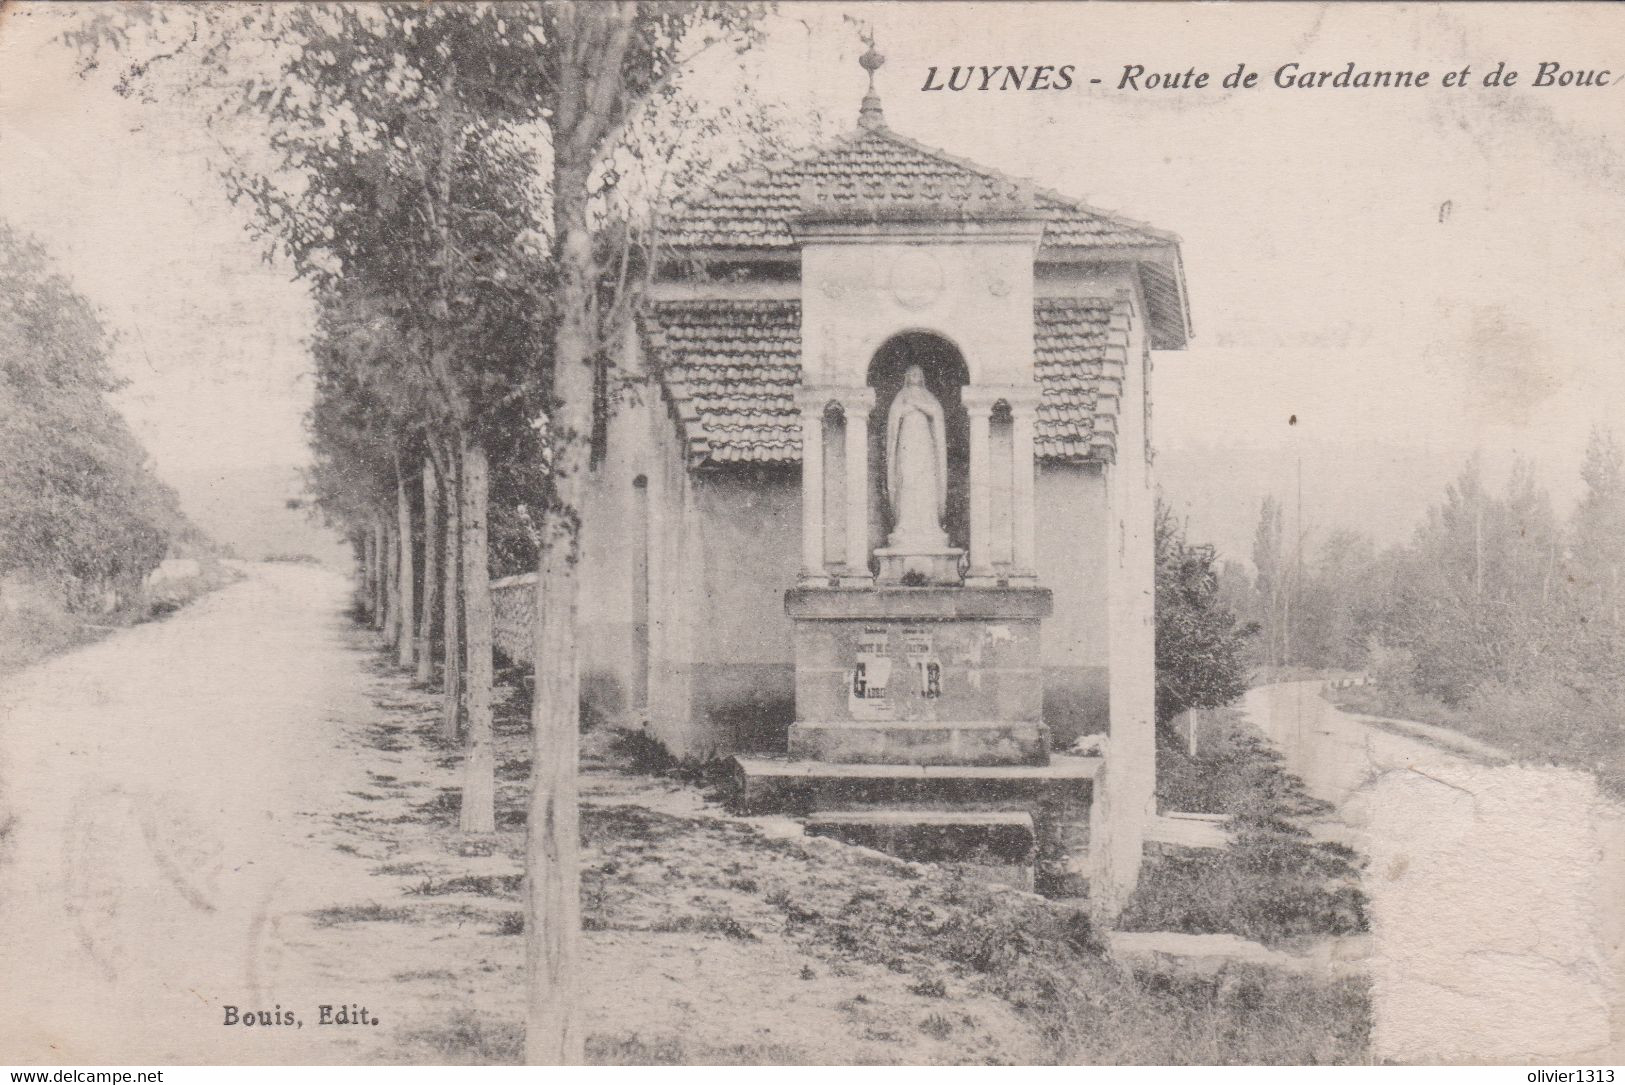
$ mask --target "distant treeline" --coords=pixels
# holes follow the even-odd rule
[[[1593,431],[1581,470],[1586,491],[1569,520],[1559,519],[1528,462],[1517,463],[1500,493],[1486,486],[1477,459],[1470,461],[1427,514],[1409,542],[1383,550],[1358,529],[1339,528],[1323,535],[1291,522],[1273,497],[1264,499],[1253,545],[1254,574],[1232,560],[1221,569],[1221,598],[1241,616],[1260,628],[1249,649],[1259,667],[1368,671],[1374,688],[1355,698],[1372,711],[1450,723],[1513,749],[1616,774],[1625,761],[1625,628],[1622,624],[1625,582],[1625,479],[1620,448],[1608,432]]]
[[[77,609],[105,609],[129,597],[165,556],[172,542],[190,531],[173,491],[155,477],[146,464],[146,453],[107,398],[120,384],[107,363],[111,340],[91,306],[49,262],[42,246],[0,221],[0,579],[21,577],[59,593],[64,604]]]

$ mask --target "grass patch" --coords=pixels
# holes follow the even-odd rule
[[[666,933],[697,933],[718,934],[731,939],[742,941],[758,941],[757,935],[730,916],[720,915],[683,915],[659,921],[648,928],[651,932]]]
[[[1569,766],[1594,773],[1603,792],[1617,800],[1625,800],[1625,729],[1619,722],[1625,715],[1625,692],[1598,676],[1588,676],[1584,682],[1570,685],[1548,682],[1519,687],[1488,681],[1461,705],[1450,705],[1423,693],[1379,683],[1328,691],[1327,695],[1336,706],[1354,713],[1421,722],[1447,728],[1502,750],[1523,764]]]
[[[947,987],[939,977],[929,977],[919,980],[908,988],[911,993],[924,997],[935,998],[947,998]]]
[[[779,1044],[695,1045],[673,1036],[647,1038],[637,1032],[611,1035],[590,1035],[585,1043],[587,1063],[595,1065],[795,1065],[801,1053],[789,1046]]]
[[[778,930],[837,974],[857,961],[917,977],[911,991],[925,997],[945,997],[951,975],[971,993],[996,994],[1034,1025],[1059,1062],[1229,1063],[1358,1062],[1365,1057],[1369,1012],[1364,985],[1250,970],[1213,983],[1166,981],[1124,976],[1108,963],[1084,914],[1073,908],[934,870],[908,878],[844,850],[808,852],[800,842],[767,838],[737,823],[661,815],[635,806],[586,807],[583,826],[593,848],[619,865],[608,887],[611,916],[633,892],[625,883],[658,877],[659,889],[643,889],[636,900],[646,909],[654,899],[688,921],[670,917],[656,927],[730,937],[730,921],[754,932]],[[763,894],[732,897],[736,915],[723,919],[697,909],[748,872]]]
[[[429,867],[421,862],[398,862],[396,863],[386,863],[373,868],[372,873],[376,875],[391,876],[410,876],[427,874]]]
[[[431,824],[442,826],[455,826],[459,819],[461,807],[461,788],[441,788],[433,799],[412,806],[413,814]]]
[[[372,922],[389,922],[408,923],[415,922],[416,917],[410,909],[399,907],[388,907],[374,902],[358,905],[333,906],[309,913],[319,927],[330,927],[349,923]]]
[[[426,1052],[432,1057],[410,1061],[454,1065],[516,1064],[523,1060],[523,1028],[516,1022],[497,1020],[465,1010],[458,1010],[453,1013],[443,1025],[411,1032],[404,1036],[405,1046]]]
[[[723,817],[668,815],[631,802],[589,802],[581,805],[583,925],[595,952],[636,955],[713,950],[716,961],[784,961],[785,1013],[797,1012],[787,993],[819,998],[831,978],[864,977],[866,994],[849,998],[854,1057],[881,1058],[904,1052],[928,1060],[1031,1057],[1038,1036],[1037,1058],[1065,1063],[1150,1064],[1358,1063],[1368,1059],[1369,1005],[1364,981],[1321,979],[1238,966],[1206,979],[1126,974],[1107,960],[1095,932],[1079,909],[929,867],[906,868],[821,840],[768,836],[747,824]],[[1218,893],[1214,917],[1196,909],[1221,876],[1240,878],[1263,910],[1288,872],[1318,894],[1335,867],[1304,865],[1301,849],[1328,863],[1336,857],[1308,841],[1294,821],[1317,809],[1263,754],[1268,750],[1239,738],[1215,764],[1170,765],[1163,796],[1172,806],[1229,813],[1266,844],[1203,859],[1255,855],[1257,863],[1173,879],[1167,862],[1150,863],[1145,884],[1167,883],[1149,901],[1181,902],[1185,923],[1217,923],[1248,915],[1252,937],[1289,938],[1298,927]],[[587,1042],[587,1061],[604,1064],[794,1064],[810,1057],[801,1047],[731,1030],[725,990],[715,1015],[680,1028],[683,1014],[594,1021]],[[519,875],[449,870],[403,863],[396,902],[419,901],[412,910],[374,905],[316,913],[323,925],[392,920],[418,923],[432,944],[460,925],[471,934],[517,937],[526,927],[519,909],[472,912],[440,898],[459,894],[509,900],[521,888]],[[502,1011],[464,1012],[406,1036],[409,1060],[452,1063],[516,1062],[522,1057],[520,1008],[511,1002]],[[454,771],[431,779],[404,835],[441,853],[520,858],[523,834],[503,831],[476,842],[455,835],[457,796]],[[489,982],[493,970],[518,968],[518,941],[486,940],[476,954],[412,962],[427,973],[442,965],[454,972],[446,988]],[[976,1006],[1022,1020],[1008,1044],[966,1014]],[[523,788],[498,788],[498,826],[516,825]],[[527,736],[518,727],[499,736],[498,765],[521,755]],[[1326,926],[1315,897],[1300,907],[1308,930]],[[651,768],[654,752],[635,746],[616,755]]]
[[[658,739],[642,731],[618,729],[610,743],[610,751],[629,772],[642,775],[663,776],[673,774],[682,764]]]
[[[95,624],[59,609],[40,606],[25,606],[13,611],[0,612],[0,674],[11,673],[39,660],[97,640],[112,631],[113,627],[104,622]]]
[[[71,611],[44,586],[30,597],[0,611],[0,677],[47,658],[99,640],[120,629],[166,618],[196,599],[241,578],[241,574],[212,558],[203,558],[197,575],[172,579],[137,589],[114,609],[104,613]]]
[[[1158,798],[1161,809],[1227,814],[1234,840],[1225,851],[1156,847],[1149,855],[1138,890],[1119,923],[1126,930],[1232,934],[1273,946],[1368,931],[1364,895],[1359,886],[1361,859],[1344,845],[1312,840],[1300,821],[1329,814],[1332,807],[1306,794],[1301,782],[1282,768],[1282,759],[1238,711],[1215,712],[1194,758],[1181,745],[1163,744],[1158,751]]]
[[[431,879],[405,890],[410,894],[421,896],[437,896],[463,893],[489,897],[517,895],[523,883],[523,874],[508,875],[462,875],[438,881]]]
[[[660,740],[645,732],[623,728],[615,730],[607,745],[607,754],[616,768],[629,773],[667,778],[699,787],[718,788],[731,782],[732,770],[727,759],[705,761],[675,757]]]
[[[1124,930],[1232,934],[1268,945],[1288,945],[1321,937],[1358,934],[1368,930],[1363,893],[1346,872],[1354,865],[1329,853],[1336,845],[1307,845],[1265,836],[1240,838],[1228,852],[1196,852],[1183,850],[1151,858],[1142,876],[1142,882],[1121,924]]]

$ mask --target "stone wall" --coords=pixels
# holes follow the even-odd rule
[[[1058,748],[1068,748],[1080,735],[1104,732],[1108,725],[1108,648],[1106,640],[1106,555],[1109,526],[1104,479],[1099,466],[1047,463],[1041,466],[1037,483],[1038,508],[1035,547],[1040,585],[1053,591],[1054,609],[1043,625],[1044,717]]]
[[[798,474],[782,468],[709,472],[698,481],[693,516],[698,522],[700,566],[696,571],[700,592],[688,601],[696,619],[691,636],[689,661],[680,663],[692,670],[688,752],[701,759],[736,752],[782,752],[794,710],[794,647],[791,624],[784,607],[784,592],[796,585],[800,552],[800,490]]]
[[[869,362],[886,341],[900,332],[927,330],[948,340],[963,355],[972,383],[997,384],[1033,382],[1033,255],[1038,233],[1031,222],[1009,227],[980,227],[973,235],[953,223],[865,225],[863,229],[881,234],[854,245],[847,236],[802,237],[801,330],[802,382],[807,385],[832,384],[861,387],[867,383]]]
[[[511,662],[522,662],[531,659],[535,611],[535,572],[492,580],[490,587],[493,613],[493,641],[498,651]]]

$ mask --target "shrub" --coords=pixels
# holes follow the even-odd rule
[[[1246,643],[1258,629],[1255,623],[1241,624],[1221,599],[1214,547],[1189,543],[1171,512],[1159,502],[1155,530],[1156,587],[1155,596],[1156,711],[1158,722],[1166,722],[1188,707],[1221,707],[1242,694],[1247,687]]]

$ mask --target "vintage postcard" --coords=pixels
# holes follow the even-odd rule
[[[0,3],[0,1061],[26,1074],[68,1067],[521,1064],[1516,1064],[1531,1082],[1609,1083],[1625,1052],[1625,9],[1580,4],[50,3]]]

